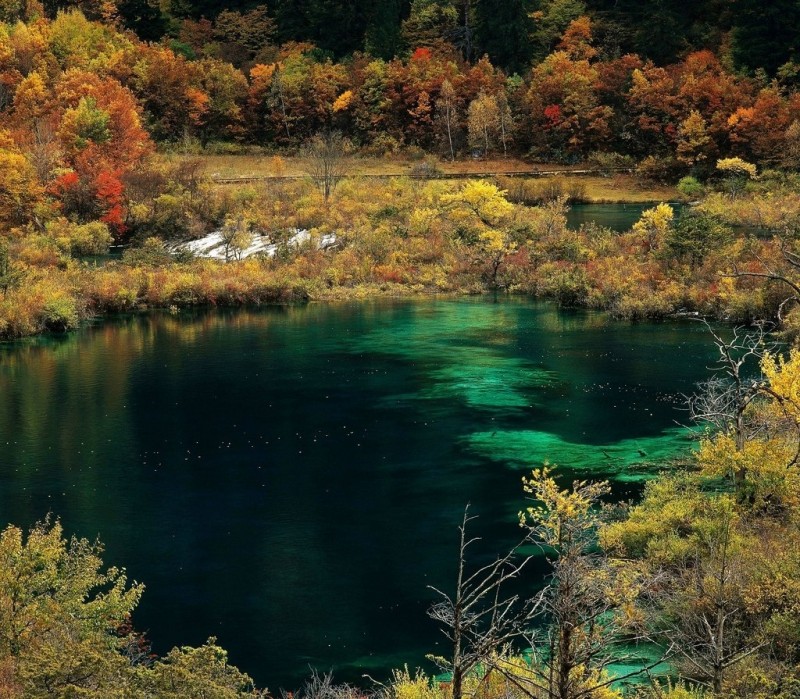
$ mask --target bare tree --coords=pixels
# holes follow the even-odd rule
[[[776,282],[789,288],[790,293],[779,305],[777,312],[778,320],[782,323],[785,317],[786,309],[800,304],[800,255],[788,248],[785,238],[781,238],[781,259],[777,266],[757,256],[756,258],[761,267],[761,271],[743,271],[739,269],[738,265],[734,264],[732,273],[723,276],[735,278],[750,278],[765,279],[771,282]],[[794,232],[788,230],[783,233],[788,236]]]
[[[457,117],[456,94],[451,82],[445,78],[442,84],[439,98],[437,102],[437,108],[441,118],[445,125],[448,142],[451,161],[455,161],[453,137],[453,131],[455,127],[455,122]]]
[[[326,204],[339,182],[347,173],[350,166],[348,150],[348,144],[340,132],[334,131],[317,134],[306,144],[302,151],[302,155],[306,162],[306,172],[312,179],[322,195]]]
[[[39,179],[43,182],[48,182],[53,178],[55,170],[63,155],[57,133],[52,123],[48,120],[39,118],[34,121],[31,131],[31,140],[28,155],[37,172]]]
[[[707,327],[718,349],[717,375],[699,385],[700,390],[688,398],[688,408],[693,421],[712,425],[718,431],[733,433],[736,451],[744,451],[747,441],[781,433],[796,444],[793,456],[786,464],[787,468],[797,463],[800,458],[800,424],[797,419],[797,411],[791,397],[777,394],[761,373],[759,367],[764,357],[777,351],[777,344],[768,339],[767,325],[759,324],[750,329],[735,326],[730,339],[726,340],[707,323]],[[781,408],[784,420],[776,420],[774,415],[767,417],[758,408],[762,399],[769,399]],[[747,477],[746,467],[742,463],[733,474],[734,485],[740,494],[745,485]]]
[[[283,695],[286,697],[290,696],[299,699],[363,699],[368,695],[362,690],[360,690],[348,684],[335,684],[333,678],[332,672],[320,674],[317,670],[312,668],[311,676],[305,683],[301,690],[291,695]]]
[[[750,330],[740,327],[733,327],[731,338],[726,340],[708,322],[703,321],[717,348],[719,355],[716,366],[709,368],[716,371],[717,375],[699,385],[699,391],[688,398],[688,407],[691,419],[696,422],[709,424],[719,431],[733,430],[737,451],[743,450],[746,442],[759,427],[755,424],[748,424],[746,417],[748,409],[759,396],[763,396],[766,385],[757,367],[767,352],[775,348],[774,343],[768,342],[766,325],[760,323]]]
[[[280,109],[287,139],[291,139],[290,125],[287,112],[282,69],[279,65],[274,72],[270,90],[270,98]]]
[[[508,157],[508,142],[511,138],[510,131],[513,127],[513,117],[508,100],[505,92],[501,92],[497,97],[498,109],[498,121],[500,132],[501,141],[503,148],[504,157]]]
[[[457,4],[458,14],[460,15],[458,24],[449,32],[447,37],[462,53],[465,60],[472,61],[474,57],[474,30],[472,24],[473,19],[472,14],[472,0],[461,0]]]
[[[443,669],[452,672],[452,699],[462,699],[464,678],[481,663],[486,662],[514,639],[523,634],[539,603],[538,597],[523,603],[516,594],[506,595],[501,592],[505,582],[517,577],[530,560],[530,556],[516,560],[517,546],[490,563],[470,573],[467,570],[468,549],[481,538],[467,536],[467,527],[476,517],[470,516],[468,504],[459,529],[460,535],[458,569],[455,590],[452,596],[432,586],[430,587],[442,598],[428,610],[429,616],[441,624],[443,632],[453,646],[451,658],[432,658]]]

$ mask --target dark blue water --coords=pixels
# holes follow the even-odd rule
[[[652,468],[638,464],[671,456],[688,445],[676,408],[714,356],[702,326],[689,323],[627,325],[595,313],[568,311],[526,301],[480,299],[379,302],[171,316],[157,314],[111,321],[68,336],[0,345],[0,520],[28,526],[51,511],[62,518],[66,531],[106,542],[106,562],[127,567],[130,577],[148,585],[134,623],[149,632],[159,652],[177,644],[199,644],[212,634],[231,652],[231,660],[268,688],[297,687],[310,664],[350,681],[366,673],[385,679],[391,667],[425,665],[424,654],[442,652],[439,632],[424,613],[432,598],[427,584],[449,587],[454,574],[456,527],[465,503],[472,502],[486,557],[518,537],[516,514],[523,504],[519,477],[546,459],[557,465],[565,481],[575,474],[613,478],[616,498],[634,496]]]

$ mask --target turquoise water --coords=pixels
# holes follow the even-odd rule
[[[639,220],[643,211],[653,207],[655,203],[628,203],[600,204],[592,203],[571,205],[567,215],[567,222],[569,227],[576,230],[583,224],[595,223],[618,232],[624,232],[629,230],[635,222]],[[669,203],[678,215],[685,205],[679,203]]]
[[[391,667],[425,665],[425,653],[442,653],[439,631],[424,613],[432,598],[426,585],[449,586],[453,576],[457,523],[467,501],[480,517],[475,528],[484,538],[481,556],[489,556],[517,538],[516,513],[523,504],[520,476],[546,460],[556,464],[564,481],[578,475],[613,479],[615,498],[633,497],[654,469],[649,462],[674,455],[690,445],[682,427],[681,396],[705,375],[714,353],[701,325],[688,322],[637,325],[612,321],[600,313],[565,311],[520,299],[495,301],[484,299],[389,301],[244,311],[132,317],[104,323],[67,336],[0,345],[0,520],[27,526],[51,511],[61,517],[68,532],[105,541],[107,563],[127,566],[130,576],[148,585],[134,623],[149,633],[159,652],[175,644],[198,644],[215,634],[237,664],[271,689],[297,687],[312,665],[351,682],[366,674],[385,679]]]

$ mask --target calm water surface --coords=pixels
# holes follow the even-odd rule
[[[297,687],[310,665],[335,670],[339,679],[354,680],[366,673],[385,678],[390,667],[425,664],[424,654],[442,652],[437,629],[424,613],[432,598],[426,585],[448,586],[453,576],[457,524],[466,501],[472,503],[486,556],[517,537],[516,512],[522,507],[520,476],[545,460],[558,464],[565,480],[576,474],[613,478],[617,498],[635,494],[649,469],[639,463],[672,455],[688,444],[676,408],[713,358],[713,349],[699,324],[617,324],[601,314],[562,311],[523,300],[482,299],[381,302],[174,316],[152,315],[109,322],[63,337],[0,345],[0,520],[27,526],[51,511],[62,518],[66,531],[105,541],[107,563],[127,566],[130,575],[148,586],[134,621],[149,632],[160,652],[175,644],[199,644],[214,634],[238,665],[268,687]]]
[[[624,203],[604,204],[592,203],[571,205],[567,214],[567,222],[569,227],[576,230],[585,224],[594,223],[618,232],[626,232],[638,221],[644,211],[657,205],[652,203]],[[670,206],[674,209],[676,216],[684,209],[684,204],[670,202]]]

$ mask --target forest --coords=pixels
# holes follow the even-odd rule
[[[0,340],[70,332],[99,317],[158,309],[264,305],[420,295],[519,294],[634,321],[691,316],[726,322],[724,332],[709,324],[709,342],[719,350],[718,372],[687,401],[699,440],[695,449],[648,482],[639,501],[610,503],[607,482],[560,478],[558,466],[537,468],[522,480],[530,506],[519,514],[521,545],[476,570],[468,554],[473,521],[464,513],[457,579],[428,612],[451,640],[446,654],[433,658],[442,675],[398,669],[387,683],[355,688],[318,672],[294,695],[304,699],[606,699],[797,698],[800,690],[800,354],[793,344],[800,333],[800,3],[789,1],[561,0],[329,0],[213,3],[206,0],[0,0]],[[157,655],[134,615],[145,588],[119,568],[103,566],[101,543],[66,535],[59,520],[49,515],[27,531],[10,523],[0,535],[0,698],[277,697],[231,664],[215,640]],[[579,168],[593,172],[619,191],[658,187],[670,196],[648,203],[637,223],[621,233],[594,223],[569,227],[569,206],[593,199],[588,182],[569,174]],[[210,169],[214,157],[256,160],[266,175],[229,186]],[[545,586],[505,597],[505,583],[523,577],[533,551],[547,564]],[[185,244],[213,233],[224,242],[224,260],[194,256]],[[365,160],[411,165],[403,176],[358,174]],[[444,165],[479,163],[496,172],[473,178],[447,178]],[[563,171],[558,176],[536,177],[504,172],[511,161]],[[273,254],[247,255],[255,240],[273,246]],[[625,663],[639,645],[654,656]]]

